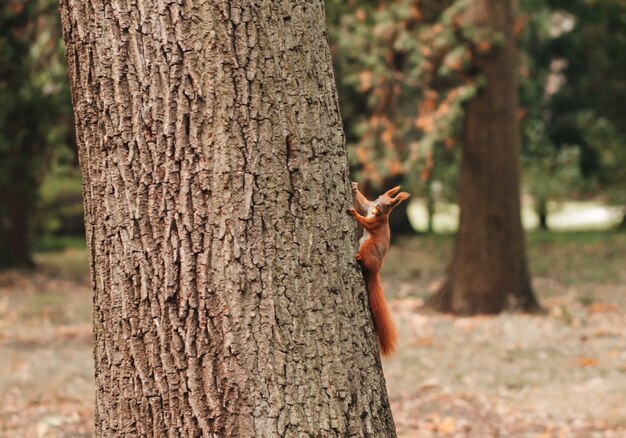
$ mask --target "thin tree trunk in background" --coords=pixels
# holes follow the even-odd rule
[[[436,205],[435,200],[433,194],[432,184],[432,180],[425,181],[426,187],[426,198],[427,220],[427,229],[426,231],[429,235],[434,233],[434,216],[436,212]]]
[[[510,1],[496,0],[474,0],[469,6],[465,17],[468,25],[485,26],[501,33],[505,39],[504,46],[475,61],[478,72],[486,77],[487,85],[478,96],[468,103],[464,122],[463,151],[460,174],[459,203],[461,211],[459,228],[446,283],[429,302],[437,310],[462,314],[497,313],[505,309],[538,310],[538,304],[533,294],[526,261],[524,235],[521,223],[519,183],[520,179],[515,72],[515,57],[512,8]]]
[[[325,29],[323,1],[187,1],[183,5],[162,0],[124,2],[60,0],[82,171],[94,304],[96,379],[96,432],[97,436],[334,437],[358,436],[393,437],[395,433],[362,277],[354,260],[355,225],[345,211],[352,203],[347,159]]]
[[[32,212],[31,198],[33,194],[20,192],[8,191],[0,195],[0,269],[18,267],[33,267],[34,265],[31,255],[30,228],[30,216]]]
[[[544,231],[548,231],[548,226],[547,221],[548,215],[547,202],[545,198],[537,199],[537,213],[539,220],[539,229]]]

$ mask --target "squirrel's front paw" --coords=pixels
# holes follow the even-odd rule
[[[356,210],[353,208],[349,208],[345,211],[349,214],[355,216],[356,214]]]
[[[351,182],[351,186],[353,193],[356,193],[358,190],[358,183],[356,182]]]
[[[360,255],[360,253],[356,253],[355,258],[355,260],[359,261],[363,260],[362,259]]]

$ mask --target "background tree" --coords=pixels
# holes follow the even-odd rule
[[[520,216],[520,192],[519,136],[517,120],[516,56],[514,40],[514,21],[512,5],[509,1],[473,0],[462,16],[468,31],[475,35],[476,49],[482,45],[491,49],[474,60],[474,74],[483,76],[486,84],[476,97],[468,102],[464,118],[459,189],[460,222],[447,280],[438,293],[431,298],[430,305],[439,310],[465,314],[496,313],[508,308],[534,311],[539,306],[533,294],[526,264],[524,236]]]
[[[64,76],[65,71],[60,40],[60,31],[56,17],[55,3],[47,0],[28,0],[24,1],[9,1],[0,11],[0,268],[15,266],[31,266],[31,233],[39,186],[52,153],[51,146],[66,141],[70,119],[69,94]]]
[[[432,182],[448,174],[445,167],[454,167],[456,160],[445,159],[445,152],[456,146],[462,121],[464,127],[462,136],[464,161],[461,167],[461,226],[448,284],[431,302],[439,309],[464,313],[497,312],[509,306],[530,310],[537,306],[531,290],[525,260],[523,234],[520,221],[518,140],[516,104],[516,53],[513,48],[515,22],[511,5],[506,5],[506,11],[494,10],[494,4],[463,1],[437,3],[398,0],[394,2],[353,2],[353,14],[343,15],[338,26],[337,63],[345,90],[359,97],[344,113],[355,159],[364,178],[381,184],[390,174],[407,181],[421,179],[430,217],[433,213]],[[469,101],[473,114],[464,114],[464,104]],[[466,272],[460,268],[468,258],[472,259]],[[483,89],[480,97],[472,101],[478,88]],[[512,265],[513,275],[504,274]],[[487,255],[475,258],[474,251]],[[502,113],[498,112],[508,104],[508,109]],[[497,264],[500,273],[492,272]],[[488,112],[495,105],[498,111]]]
[[[354,260],[355,228],[344,211],[351,203],[348,167],[321,1],[201,2],[171,3],[157,0],[139,4],[91,0],[86,4],[65,0],[60,1],[83,178],[94,303],[96,378],[96,435],[113,436],[213,435],[220,436],[395,436],[374,334],[368,313],[363,280]]]

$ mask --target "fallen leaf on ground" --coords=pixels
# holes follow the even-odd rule
[[[582,367],[594,367],[598,365],[598,361],[596,359],[588,357],[579,357],[577,360],[579,366]]]

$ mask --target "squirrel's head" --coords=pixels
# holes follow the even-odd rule
[[[373,215],[378,216],[388,215],[393,209],[403,201],[409,198],[410,194],[406,192],[402,192],[398,193],[400,189],[400,185],[389,190],[379,197],[374,201],[374,205],[372,211],[371,211]]]

